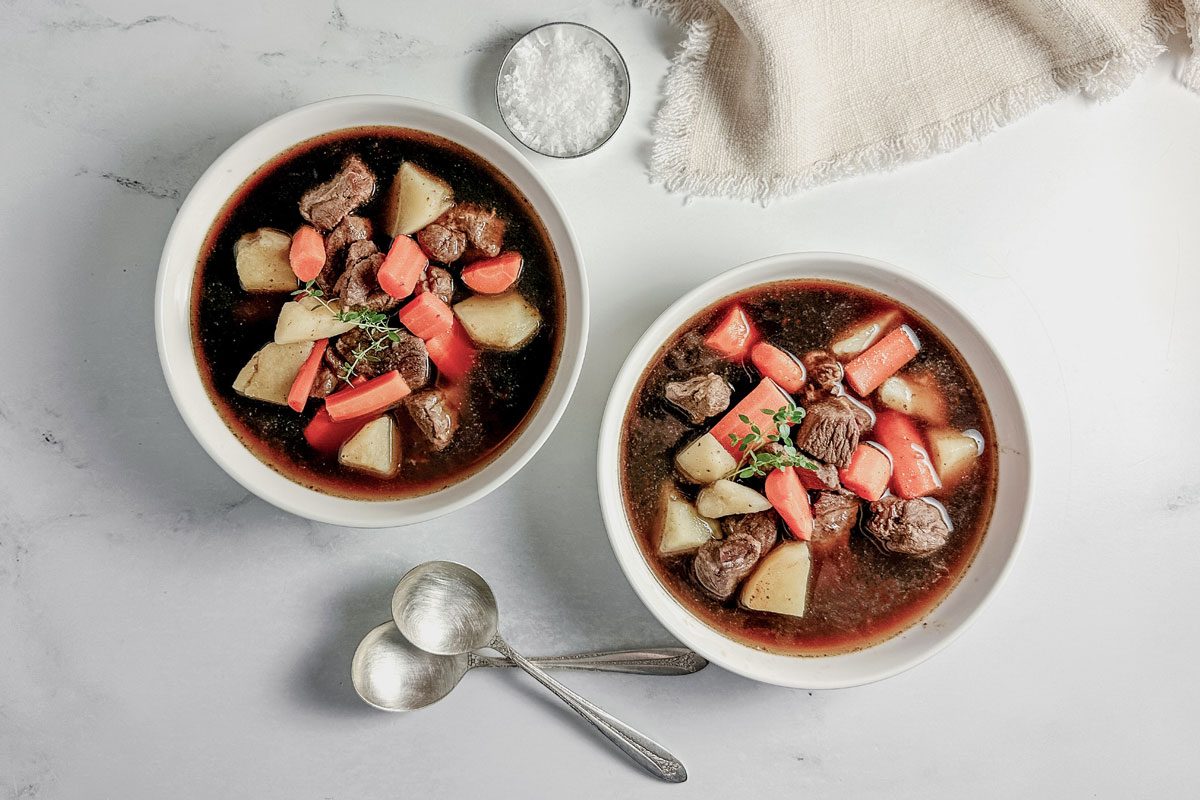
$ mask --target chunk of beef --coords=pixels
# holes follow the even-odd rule
[[[450,272],[440,267],[430,265],[425,271],[417,286],[417,293],[428,292],[432,293],[448,305],[452,302],[455,289],[454,279]]]
[[[319,368],[310,393],[310,397],[319,398],[324,398],[336,391],[339,384],[338,372],[329,366],[327,357]]]
[[[860,507],[860,500],[852,495],[831,491],[823,491],[818,493],[813,505],[814,527],[811,541],[814,546],[827,546],[848,541],[849,536],[858,519]]]
[[[712,372],[683,381],[667,383],[664,390],[666,399],[686,413],[690,421],[697,424],[704,422],[708,418],[724,411],[729,407],[732,389],[727,381]]]
[[[405,405],[410,416],[425,436],[434,450],[440,451],[446,448],[452,440],[458,424],[457,413],[440,390],[428,390],[414,393],[405,399]]]
[[[424,387],[429,382],[431,370],[426,346],[421,339],[404,330],[396,331],[397,341],[383,340],[382,334],[373,334],[361,328],[355,328],[337,338],[333,348],[342,363],[358,361],[354,371],[356,375],[371,378],[396,369],[408,386],[414,390]],[[387,343],[371,351],[372,346],[382,340]],[[368,352],[363,358],[358,359],[358,353]]]
[[[462,256],[467,244],[466,232],[435,222],[420,231],[416,235],[417,241],[429,258],[435,261],[447,264],[452,263]]]
[[[726,538],[710,540],[698,549],[693,559],[692,572],[698,584],[706,591],[720,600],[728,599],[736,589],[738,585],[754,568],[770,548],[774,546],[777,536],[777,526],[775,514],[769,511],[760,513],[727,517],[721,522]]]
[[[805,353],[801,356],[801,361],[806,371],[806,380],[811,384],[828,392],[843,380],[843,368],[840,362],[831,354],[824,350],[813,350]]]
[[[505,222],[494,209],[489,209],[474,203],[459,203],[443,214],[436,222],[441,225],[465,233],[468,244],[482,256],[491,257],[497,256],[501,252],[506,226]]]
[[[376,183],[374,175],[359,156],[352,154],[345,159],[338,173],[330,180],[310,189],[302,195],[299,206],[302,217],[323,232],[332,231],[348,214],[368,201],[374,194]]]
[[[328,233],[325,239],[326,265],[332,264],[351,243],[372,238],[373,228],[371,221],[365,217],[349,214]]]
[[[896,497],[886,497],[870,504],[870,516],[863,528],[885,551],[921,557],[929,556],[943,546],[949,538],[950,530],[940,510],[933,505],[919,498],[906,500]]]
[[[836,491],[841,488],[840,480],[837,468],[831,464],[822,463],[818,462],[818,468],[810,471],[814,478],[829,490]]]
[[[697,331],[692,330],[684,334],[672,349],[666,354],[664,361],[667,367],[675,374],[693,374],[713,371],[720,361],[719,356],[704,343],[704,337]]]
[[[379,285],[377,278],[378,270],[384,259],[383,255],[371,240],[353,242],[347,249],[346,258],[346,268],[333,287],[333,293],[340,298],[343,309],[357,311],[385,312],[395,308],[401,301],[388,294]]]
[[[845,398],[833,398],[809,406],[795,440],[797,447],[819,460],[841,468],[849,466],[852,454],[857,446],[864,426],[861,416]]]

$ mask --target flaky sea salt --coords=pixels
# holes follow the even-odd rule
[[[534,30],[515,45],[505,60],[498,82],[498,101],[505,122],[516,137],[532,149],[551,156],[574,156],[590,151],[605,141],[620,124],[628,98],[628,76],[611,43],[589,28],[570,24],[556,24]]]

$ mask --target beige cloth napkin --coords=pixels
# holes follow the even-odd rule
[[[687,28],[687,37],[669,69],[663,104],[654,125],[651,176],[675,192],[766,200],[857,174],[886,169],[963,145],[1072,90],[1103,100],[1124,88],[1162,51],[1168,35],[1186,27],[1194,45],[1200,44],[1200,0],[644,0],[644,5],[663,12]],[[1199,45],[1179,76],[1184,83],[1200,91]]]

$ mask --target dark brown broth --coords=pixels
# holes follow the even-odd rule
[[[485,466],[513,441],[539,406],[557,368],[562,344],[564,302],[561,273],[555,251],[540,220],[522,193],[494,167],[458,145],[428,133],[396,127],[370,127],[338,131],[294,146],[257,171],[228,201],[209,232],[200,255],[193,291],[193,347],[208,393],[228,427],[260,460],[296,482],[325,493],[360,499],[385,500],[431,493],[460,481]],[[331,177],[350,153],[357,153],[378,176],[376,196],[358,212],[376,222],[376,243],[386,250],[387,236],[380,234],[379,214],[392,179],[402,161],[411,160],[446,179],[454,189],[457,199],[495,207],[508,222],[504,248],[521,251],[525,262],[516,288],[542,314],[543,324],[535,339],[515,353],[484,352],[472,378],[455,440],[444,452],[431,451],[404,412],[397,413],[405,448],[400,474],[392,479],[375,478],[339,466],[335,457],[321,458],[304,442],[303,429],[320,404],[311,400],[303,416],[287,408],[239,396],[231,389],[235,376],[254,353],[272,339],[278,312],[289,295],[251,295],[240,289],[233,254],[235,241],[246,232],[269,226],[292,233],[302,224],[297,200],[308,188]]]
[[[665,587],[684,606],[716,630],[757,648],[794,655],[828,655],[860,649],[884,641],[916,623],[944,598],[969,566],[990,521],[996,477],[996,446],[991,417],[975,376],[957,351],[925,318],[886,296],[851,285],[831,281],[799,280],[766,284],[724,299],[689,319],[662,348],[644,372],[625,416],[621,449],[622,489],[627,513],[644,555]],[[738,608],[735,598],[722,604],[703,593],[690,577],[690,556],[663,558],[656,553],[655,530],[663,481],[675,481],[674,454],[710,426],[686,424],[662,397],[666,381],[677,379],[663,359],[688,331],[707,332],[735,302],[745,308],[763,338],[798,355],[811,349],[828,347],[839,332],[879,311],[899,309],[922,343],[922,350],[906,369],[931,371],[946,397],[952,428],[980,430],[986,442],[985,452],[954,487],[936,497],[945,504],[955,528],[948,543],[930,559],[919,559],[882,552],[857,529],[852,535],[849,554],[823,560],[814,547],[813,587],[805,617],[798,618]],[[736,399],[742,397],[759,379],[752,366],[723,363],[724,376],[734,387]]]

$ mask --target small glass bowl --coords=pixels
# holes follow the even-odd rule
[[[567,159],[576,158],[594,152],[606,143],[620,127],[628,111],[630,95],[630,84],[628,68],[623,57],[612,41],[598,31],[586,25],[572,22],[550,22],[532,29],[517,40],[508,51],[497,74],[496,83],[496,101],[500,116],[506,127],[516,140],[533,152],[553,158]],[[509,68],[514,50],[523,42],[531,37],[551,35],[560,30],[582,42],[589,41],[594,42],[607,52],[617,69],[620,92],[620,111],[610,129],[582,150],[568,153],[552,153],[536,147],[513,130],[512,124],[506,115],[504,106],[500,99],[500,81]]]

